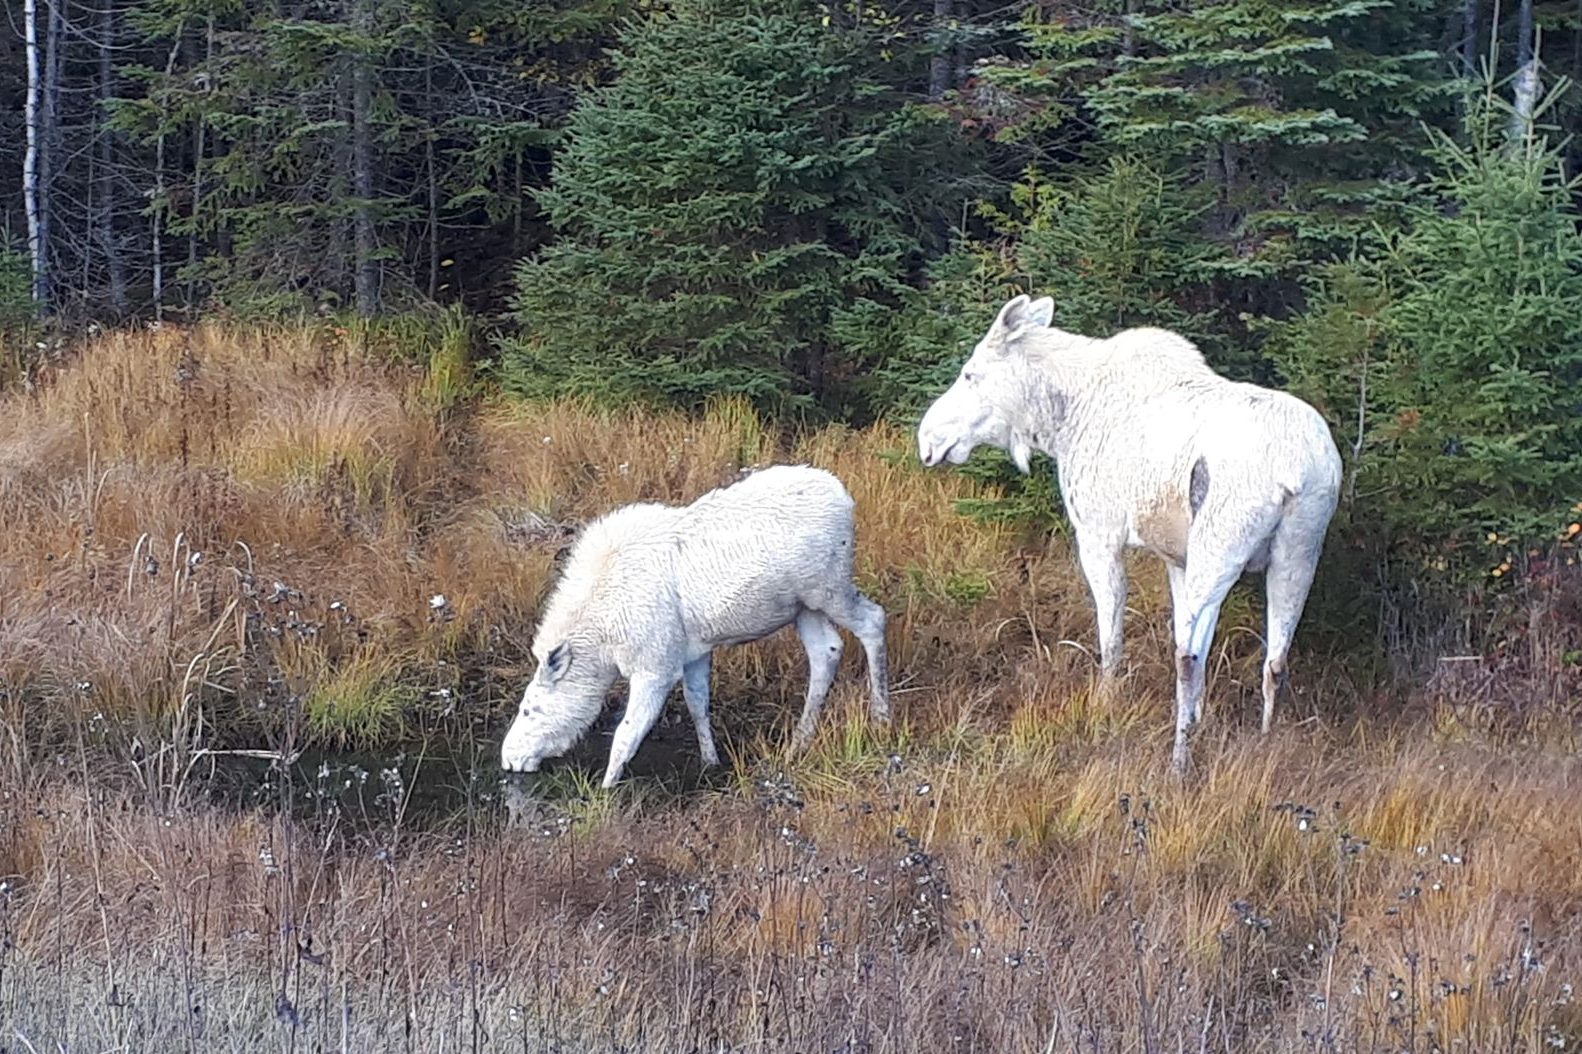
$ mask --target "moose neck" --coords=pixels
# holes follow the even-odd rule
[[[1089,436],[1095,434],[1098,415],[1093,382],[1102,358],[1097,348],[1101,341],[1054,329],[1029,353],[1025,398],[1026,436],[1032,448],[1061,462]]]

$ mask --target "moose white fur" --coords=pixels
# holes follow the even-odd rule
[[[841,626],[860,639],[867,656],[873,718],[888,721],[888,684],[884,612],[853,584],[855,532],[854,501],[841,482],[828,472],[806,466],[778,466],[760,470],[685,507],[631,504],[590,523],[573,547],[561,580],[546,605],[532,648],[539,665],[501,747],[503,769],[535,772],[543,759],[565,753],[594,722],[617,675],[629,681],[629,702],[614,736],[603,785],[612,787],[656,720],[673,685],[680,679],[705,765],[719,763],[709,718],[710,655],[715,647],[757,640],[794,622],[811,666],[805,704],[792,744],[805,745],[833,681],[842,651]]]
[[[1003,448],[1024,474],[1034,451],[1053,456],[1066,512],[1074,529],[1081,567],[1095,602],[1103,686],[1110,687],[1123,659],[1123,618],[1128,584],[1122,556],[1126,548],[1146,548],[1166,561],[1171,592],[1176,653],[1176,733],[1173,760],[1178,771],[1189,763],[1189,732],[1201,714],[1206,660],[1222,602],[1243,570],[1266,570],[1267,636],[1262,688],[1264,732],[1269,730],[1277,693],[1286,676],[1288,650],[1308,594],[1341,483],[1341,462],[1326,423],[1311,406],[1288,394],[1226,379],[1210,370],[1196,346],[1175,333],[1153,328],[1132,329],[1098,340],[1052,328],[1053,301],[1022,296],[1007,301],[949,389],[930,406],[918,429],[919,455],[924,464],[963,463],[978,444]]]

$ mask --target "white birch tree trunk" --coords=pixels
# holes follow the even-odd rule
[[[150,210],[152,270],[152,297],[155,319],[159,321],[163,320],[165,280],[165,270],[163,254],[164,213],[168,205],[165,176],[166,134],[162,126],[155,143],[155,168],[152,206]],[[165,68],[166,82],[171,77],[179,56],[185,26],[184,22],[177,25]]]
[[[41,98],[41,67],[37,23],[37,0],[24,0],[23,8],[27,77],[25,111],[26,151],[24,157],[22,184],[28,232],[28,243],[32,274],[32,292],[36,312],[41,315],[49,313],[48,247],[45,240],[47,229],[42,217],[44,202],[41,197],[39,175],[41,149],[44,145]]]
[[[1514,88],[1514,102],[1509,134],[1513,141],[1525,140],[1531,135],[1537,102],[1541,89],[1535,35],[1532,0],[1521,0],[1518,19],[1518,60]]]

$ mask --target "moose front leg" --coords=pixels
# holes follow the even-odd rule
[[[1079,561],[1094,601],[1100,654],[1100,691],[1103,696],[1110,696],[1118,682],[1124,657],[1124,617],[1128,588],[1128,581],[1122,557],[1123,547],[1107,539],[1085,537],[1079,532],[1077,536]]]
[[[624,769],[658,718],[670,689],[679,678],[679,674],[658,675],[643,673],[633,675],[630,681],[629,698],[625,713],[615,732],[608,764],[602,786],[609,789],[618,781]]]

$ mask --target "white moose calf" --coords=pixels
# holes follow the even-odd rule
[[[854,501],[841,482],[828,472],[805,466],[777,466],[758,471],[685,507],[635,503],[589,523],[573,547],[561,579],[545,608],[532,648],[539,664],[501,748],[503,769],[535,772],[543,759],[564,754],[595,721],[617,676],[629,681],[629,702],[614,737],[603,786],[612,787],[656,720],[672,687],[680,679],[706,766],[719,763],[708,714],[711,653],[715,647],[754,641],[794,623],[809,657],[809,685],[792,745],[805,746],[832,684],[842,651],[841,626],[860,639],[867,656],[873,718],[888,721],[888,682],[884,613],[853,584],[855,532]]]
[[[1126,548],[1147,548],[1166,561],[1171,589],[1177,662],[1175,766],[1183,770],[1188,762],[1188,733],[1200,716],[1206,662],[1222,602],[1243,570],[1266,570],[1267,634],[1263,684],[1263,728],[1268,731],[1293,635],[1309,591],[1341,482],[1342,464],[1326,423],[1312,407],[1289,394],[1224,379],[1211,370],[1196,347],[1178,334],[1151,328],[1130,329],[1103,341],[1051,328],[1053,301],[1022,296],[1007,301],[949,389],[930,406],[918,429],[919,455],[924,464],[964,463],[978,444],[1003,448],[1025,474],[1033,451],[1055,458],[1063,502],[1077,541],[1079,561],[1095,602],[1103,679],[1108,685],[1121,666],[1127,579],[1121,555]]]

